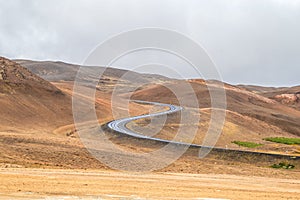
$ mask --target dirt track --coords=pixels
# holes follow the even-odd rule
[[[12,198],[21,199],[77,199],[81,198],[88,199],[118,199],[122,198],[131,199],[143,198],[150,199],[181,199],[208,198],[243,199],[297,199],[300,195],[300,180],[240,176],[232,175],[192,174],[166,173],[146,173],[141,174],[135,173],[128,173],[109,171],[75,170],[47,169],[6,168],[5,168],[0,168],[0,199],[8,199]]]

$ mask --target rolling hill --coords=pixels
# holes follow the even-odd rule
[[[74,80],[79,66],[60,62],[19,60],[13,61],[1,57],[0,72],[0,118],[1,122],[0,131],[2,151],[0,162],[16,163],[22,165],[55,166],[83,168],[90,167],[103,168],[104,166],[90,156],[81,143],[73,126],[72,107],[72,97]],[[257,86],[246,87],[224,84],[227,98],[227,105],[225,125],[217,144],[218,147],[238,149],[242,149],[231,141],[246,141],[265,144],[255,149],[260,151],[295,154],[299,149],[295,146],[276,144],[262,140],[266,137],[300,137],[300,111],[293,105],[283,103],[274,96],[292,92],[297,93],[299,87],[287,88],[269,88]],[[116,86],[120,87],[118,91],[120,96],[149,101],[178,104],[176,97],[167,87],[177,87],[183,97],[189,100],[192,94],[180,88],[182,84],[188,82],[192,87],[198,99],[199,107],[194,107],[191,103],[191,114],[201,114],[199,124],[187,125],[179,124],[178,116],[168,116],[167,122],[164,127],[155,137],[166,139],[172,139],[179,126],[197,126],[199,129],[193,143],[201,144],[210,122],[210,98],[205,80],[177,80],[164,77],[109,68],[98,82],[95,101],[95,106],[101,125],[113,119],[111,108],[111,96]],[[113,137],[114,141],[123,148],[132,151],[143,151],[148,148],[152,148],[150,144],[137,143],[128,139]],[[153,111],[152,107],[135,103],[130,103],[128,112],[132,115],[138,115]],[[140,120],[127,125],[131,128],[142,133],[151,131],[153,127],[147,126],[150,120]],[[116,102],[115,109],[117,117],[121,117],[125,107],[122,102]],[[93,70],[93,67],[86,67],[85,71]],[[91,76],[94,81],[98,78]],[[218,88],[218,83],[213,86]]]

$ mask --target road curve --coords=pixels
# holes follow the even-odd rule
[[[127,124],[132,121],[145,118],[153,117],[170,114],[178,112],[184,109],[182,107],[169,104],[160,103],[156,102],[143,101],[139,100],[131,100],[134,102],[146,104],[156,105],[169,108],[168,110],[156,113],[152,113],[126,118],[124,118],[112,121],[107,124],[108,127],[116,132],[143,139],[148,139],[156,141],[172,143],[191,145],[186,143],[177,142],[155,138],[143,135],[142,135],[131,130],[126,127]]]
[[[261,152],[257,152],[242,150],[229,149],[225,148],[211,147],[200,145],[187,143],[168,140],[166,140],[158,138],[146,136],[133,131],[127,128],[126,125],[130,122],[135,120],[147,118],[151,117],[155,117],[163,115],[166,115],[182,111],[184,107],[177,106],[170,104],[166,104],[157,102],[153,102],[138,100],[131,100],[134,102],[138,103],[156,105],[164,107],[168,107],[169,109],[165,111],[155,113],[151,113],[137,116],[119,119],[108,122],[106,125],[108,128],[118,133],[127,135],[133,137],[137,138],[150,140],[155,141],[166,143],[181,145],[187,145],[191,147],[202,148],[207,148],[212,149],[216,151],[227,152],[234,152],[244,154],[244,153],[248,154],[265,155],[275,157],[283,157],[287,159],[300,159],[300,156],[287,155],[283,154],[278,154]]]

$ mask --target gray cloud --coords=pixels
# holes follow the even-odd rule
[[[171,29],[184,33],[203,45],[217,65],[224,81],[231,83],[245,83],[267,85],[294,85],[299,84],[300,64],[300,0],[233,0],[229,2],[220,0],[195,1],[157,0],[109,0],[105,1],[91,0],[53,0],[49,1],[29,0],[16,0],[10,1],[0,0],[0,54],[12,58],[23,58],[43,60],[59,60],[81,64],[88,54],[95,46],[109,37],[120,32],[140,27],[159,27]]]

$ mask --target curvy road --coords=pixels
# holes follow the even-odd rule
[[[118,133],[128,135],[137,138],[151,140],[166,143],[168,143],[180,145],[187,145],[191,147],[204,148],[212,148],[215,150],[224,152],[232,152],[252,154],[266,155],[274,157],[283,157],[287,159],[300,159],[300,156],[296,156],[280,154],[267,153],[261,152],[257,152],[241,150],[228,149],[223,148],[209,147],[201,145],[187,143],[167,140],[142,135],[127,128],[126,126],[129,122],[140,119],[160,116],[161,115],[165,115],[175,113],[183,110],[183,108],[182,107],[169,104],[160,103],[156,102],[152,102],[139,100],[131,100],[134,102],[138,103],[156,105],[164,107],[168,107],[169,109],[165,111],[155,113],[151,113],[132,117],[125,118],[114,120],[106,124],[108,128]]]
[[[109,122],[107,125],[109,128],[119,133],[120,133],[135,137],[137,138],[146,139],[163,142],[172,143],[177,144],[190,145],[190,144],[172,141],[155,138],[139,134],[127,128],[126,126],[129,122],[140,119],[153,117],[175,113],[180,111],[184,109],[182,107],[169,104],[165,104],[156,102],[143,101],[139,100],[131,100],[134,102],[146,104],[157,105],[164,107],[168,107],[169,109],[168,110],[156,113],[145,114],[143,115],[120,119]]]

